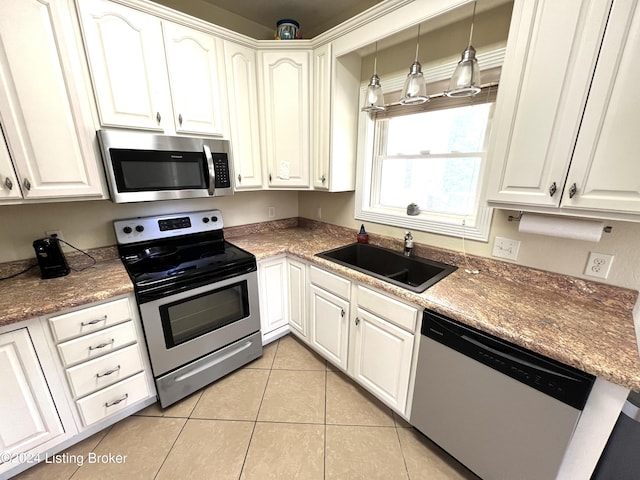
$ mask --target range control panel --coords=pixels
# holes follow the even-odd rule
[[[114,228],[118,244],[126,244],[190,234],[219,230],[223,228],[222,214],[218,209],[203,211],[147,217],[141,217],[114,221]]]

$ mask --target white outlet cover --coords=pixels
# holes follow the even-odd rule
[[[585,275],[600,278],[606,279],[609,275],[614,257],[613,255],[597,253],[598,252],[590,252],[590,253],[584,273]]]
[[[520,241],[501,237],[495,237],[494,241],[494,245],[492,255],[496,257],[508,259],[513,260],[517,260],[520,245]]]

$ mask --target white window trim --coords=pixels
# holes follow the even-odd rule
[[[414,230],[487,242],[493,213],[493,209],[479,204],[476,217],[466,219],[461,221],[457,218],[433,214],[413,216],[409,216],[399,209],[371,208],[372,189],[373,169],[374,142],[369,140],[373,138],[375,124],[366,112],[361,112],[359,117],[358,136],[357,179],[355,200],[355,218],[359,220],[412,229]],[[454,72],[457,62],[453,62],[433,68],[423,69],[427,84],[448,79]],[[478,63],[485,69],[500,67],[503,62],[505,49],[501,48],[478,56]],[[401,90],[407,75],[380,78],[384,94]],[[482,191],[488,159],[484,158],[479,176],[478,190]],[[368,83],[363,82],[360,91],[359,105],[363,105]]]

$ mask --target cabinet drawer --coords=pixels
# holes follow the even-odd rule
[[[357,291],[357,297],[358,305],[368,311],[412,333],[415,333],[417,316],[417,308],[405,304],[399,301],[359,285]]]
[[[350,288],[351,282],[334,274],[320,269],[313,266],[311,266],[310,273],[310,279],[312,283],[344,299],[349,300],[350,294]]]
[[[136,375],[86,397],[78,401],[77,404],[80,414],[85,426],[90,425],[129,406],[138,401],[148,397],[150,394],[146,374],[142,372]]]
[[[80,397],[115,383],[142,370],[143,366],[140,352],[139,345],[135,344],[107,355],[81,364],[75,367],[67,369],[67,374],[72,392],[75,398]]]
[[[131,319],[130,303],[127,297],[119,300],[113,301],[73,312],[50,318],[49,320],[55,341],[58,342],[106,328],[106,327],[120,323]]]
[[[58,345],[58,350],[64,367],[66,367],[104,355],[123,347],[136,342],[137,338],[136,331],[132,321],[129,321],[124,323],[81,337],[68,341]]]

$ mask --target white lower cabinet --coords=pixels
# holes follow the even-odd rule
[[[259,295],[260,303],[260,318],[262,338],[263,345],[269,343],[283,335],[288,331],[287,282],[287,261],[286,257],[279,257],[258,262]]]
[[[306,337],[308,333],[306,290],[306,264],[289,258],[287,260],[287,282],[289,298],[288,311],[289,314],[288,321],[290,327],[295,330],[298,336]]]
[[[356,314],[354,334],[355,340],[353,352],[353,375],[359,383],[366,387],[389,405],[404,413],[407,399],[414,344],[414,335],[373,314],[358,307]]]
[[[0,397],[0,451],[4,454],[23,454],[65,433],[27,328],[0,334],[0,382],[2,386]],[[0,467],[0,477],[5,467],[13,463],[3,458]]]
[[[348,301],[312,284],[310,288],[310,322],[311,330],[309,338],[310,343],[334,365],[343,369],[347,370],[348,338],[348,324],[350,305]]]

